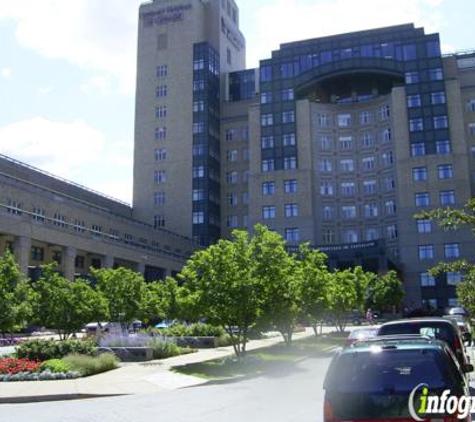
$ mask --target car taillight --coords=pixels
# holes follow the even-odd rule
[[[324,404],[324,422],[338,422],[334,417],[332,407],[330,401],[327,399],[325,399]]]
[[[454,347],[456,351],[458,351],[462,350],[462,345],[458,336],[455,336],[454,341]]]

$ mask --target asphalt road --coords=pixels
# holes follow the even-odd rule
[[[312,357],[294,364],[285,364],[277,366],[273,371],[265,375],[231,382],[214,383],[156,394],[70,401],[6,405],[0,405],[0,422],[53,422],[58,421],[79,422],[138,422],[142,421],[173,422],[240,422],[246,421],[273,422],[322,422],[323,388],[323,379],[330,361],[330,357]]]

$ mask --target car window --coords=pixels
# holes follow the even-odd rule
[[[410,334],[419,334],[446,341],[447,343],[451,344],[454,338],[454,327],[448,324],[428,323],[414,323],[391,324],[381,327],[378,333],[380,335]]]

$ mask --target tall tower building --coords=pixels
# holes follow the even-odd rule
[[[225,75],[233,70],[245,68],[245,41],[239,29],[239,11],[233,0],[155,0],[140,6],[139,17],[134,161],[134,191],[133,202],[135,218],[191,237],[205,245],[215,242],[220,236],[220,105],[225,82]]]

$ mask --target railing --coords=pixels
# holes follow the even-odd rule
[[[466,50],[462,50],[450,52],[442,54],[442,57],[461,56],[470,55],[475,55],[475,49],[468,49]]]

